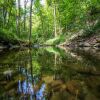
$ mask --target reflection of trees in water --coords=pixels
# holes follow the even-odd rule
[[[91,86],[93,91],[96,95],[96,88],[100,86],[96,86],[97,82],[98,84],[98,79],[96,75],[94,76],[95,75],[89,73],[87,74],[83,72],[85,72],[90,68],[95,65],[97,68],[96,64],[92,64],[97,61],[96,60],[92,63],[91,63],[95,58],[90,56],[86,54],[86,55],[82,53],[82,57],[80,52],[76,57],[77,53],[73,53],[75,54],[73,58],[69,51],[68,54],[62,52],[62,56],[54,54],[43,51],[41,52],[37,50],[38,51],[33,50],[35,51],[30,51],[25,54],[24,55],[20,53],[21,54],[16,54],[16,58],[14,63],[12,63],[12,59],[6,66],[6,64],[4,65],[2,64],[3,67],[1,68],[0,66],[0,71],[2,68],[3,72],[9,69],[14,70],[14,73],[12,73],[12,76],[14,80],[11,80],[11,82],[14,81],[13,84],[15,84],[20,80],[21,88],[23,88],[22,86],[25,82],[30,85],[27,85],[28,88],[26,93],[22,93],[19,94],[20,98],[22,95],[24,99],[24,97],[28,95],[30,95],[31,92],[29,92],[29,94],[27,94],[29,89],[31,91],[31,89],[30,88],[34,89],[32,91],[39,91],[40,90],[42,85],[41,81],[42,79],[42,75],[46,74],[45,75],[47,76],[50,75],[55,78],[53,79],[52,80],[52,84],[56,84],[50,88],[48,95],[52,96],[53,94],[52,89],[59,92],[59,95],[63,95],[63,91],[62,94],[58,91],[61,90],[62,92],[63,86],[62,88],[62,84],[66,84],[67,82],[67,87],[68,91],[72,92],[70,87],[72,87],[74,86],[73,82],[78,83],[82,81],[83,83],[87,83],[84,85]],[[37,93],[37,96],[41,94],[41,92],[36,92],[35,92],[35,96],[31,96],[35,98],[36,98],[36,93]],[[14,85],[10,86],[9,85],[10,89],[15,88]],[[83,59],[77,59],[77,57],[81,57]],[[0,80],[4,80],[4,78],[0,78]],[[92,82],[91,84],[91,81],[94,81],[94,83]],[[7,85],[8,87],[9,83],[5,85]],[[38,89],[36,89],[34,88],[38,87]],[[75,81],[78,80],[79,80],[79,82]],[[88,91],[91,92],[91,89]],[[19,91],[23,91],[21,90],[19,89]],[[98,70],[94,71],[97,72],[97,71]],[[2,76],[0,76],[0,77],[4,77]],[[23,96],[22,94],[23,94],[25,95]],[[19,57],[22,56],[24,57]],[[85,68],[86,70],[83,69]],[[19,79],[18,77],[19,75]],[[10,82],[9,80],[8,82]],[[96,85],[95,83],[96,81]],[[90,57],[87,57],[88,56]],[[37,70],[39,71],[36,71]],[[18,81],[15,81],[16,80]]]
[[[40,74],[39,76],[34,74],[33,72],[34,70],[33,64],[34,64],[32,59],[32,55],[30,50],[29,53],[29,57],[30,55],[29,64],[28,66],[30,66],[29,69],[25,69],[25,67],[19,67],[19,72],[21,72],[26,78],[27,79],[21,82],[21,80],[18,81],[18,92],[19,94],[23,94],[27,96],[28,93],[30,96],[30,100],[33,100],[34,97],[36,100],[42,100],[44,98],[45,84],[44,83],[42,84],[41,85],[39,89],[37,90],[35,89],[38,83],[40,83],[41,79],[40,76],[41,78]],[[25,97],[24,95],[23,99]]]
[[[29,48],[29,52],[30,62],[29,60],[30,64],[30,67],[32,80],[33,83],[33,68],[32,61],[32,57],[31,50]]]
[[[88,65],[86,65],[89,66],[89,65],[92,66],[99,67],[100,65],[99,60],[100,62],[100,56],[98,50],[97,53],[95,49],[94,48],[95,52],[94,54],[91,49],[91,51],[87,50],[89,51],[85,51],[84,49],[80,49],[78,50],[72,50],[72,52],[76,53],[76,54],[81,56],[83,59],[83,61],[84,65],[87,61]]]
[[[60,58],[60,56],[53,55],[47,54],[46,53],[44,54],[42,56],[42,54],[38,56],[37,60],[42,67],[46,67],[47,65],[48,69],[45,70],[44,73],[49,70],[50,70],[50,71],[55,78],[54,77],[54,81],[62,80],[61,81],[62,83],[61,84],[64,83],[68,82],[67,85],[68,91],[72,92],[74,92],[76,88],[72,91],[71,88],[72,86],[72,89],[74,85],[72,80],[75,80],[75,81],[76,85],[78,82],[76,80],[80,80],[79,82],[84,81],[86,82],[85,78],[89,79],[88,78],[88,75],[85,74],[84,76],[82,73],[79,73],[80,68],[84,67],[82,66],[85,65],[83,66],[88,66],[86,62],[85,64],[86,60],[83,64],[83,60],[85,59],[79,60],[74,57],[72,57],[69,53],[67,56],[69,57],[66,57],[66,55],[64,57]],[[53,95],[52,88],[56,91],[56,89],[60,90],[62,87],[61,88],[59,87],[60,85],[60,82],[59,85],[57,84],[58,85],[57,88],[55,85],[55,89],[53,86],[49,91],[48,96],[49,97]],[[75,95],[76,97],[76,93],[75,91]],[[62,60],[63,59],[65,60]],[[85,89],[85,86],[84,87]]]
[[[10,80],[9,81],[11,80],[13,71],[9,69],[10,70],[5,71],[4,74],[6,76],[6,80]]]
[[[29,52],[29,59],[26,63],[25,61],[25,64],[19,67],[19,72],[21,72],[26,78],[27,76],[29,80],[30,79],[33,83],[35,77],[36,79],[37,77],[37,75],[40,80],[41,72],[37,67],[39,67],[41,66],[37,63],[39,62],[37,62],[33,59],[32,50],[29,50],[28,54]],[[25,66],[24,67],[24,65],[25,65]],[[38,71],[37,72],[37,70],[38,70]]]
[[[20,98],[24,98],[28,96],[29,95],[30,96],[30,100],[33,100],[34,97],[36,100],[43,100],[41,99],[45,98],[44,92],[46,87],[44,82],[43,84],[42,84],[40,88],[36,91],[35,89],[35,85],[33,88],[33,84],[30,82],[26,80],[25,79],[22,83],[19,79],[18,84],[18,94],[23,94],[25,95]]]

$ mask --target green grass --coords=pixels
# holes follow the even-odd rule
[[[66,36],[62,35],[60,35],[56,37],[51,39],[47,40],[45,44],[48,45],[57,45],[64,42],[66,38]]]

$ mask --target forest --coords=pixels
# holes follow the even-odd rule
[[[94,36],[94,35],[98,37],[100,32],[100,4],[99,0],[0,0],[0,45],[7,45],[8,47],[14,45],[27,45],[31,43],[32,44],[45,45],[56,45],[63,44],[67,45],[69,43],[70,45],[69,41],[76,41],[75,38],[77,38],[83,42],[82,39],[84,40],[85,37],[89,37]],[[96,40],[99,42],[99,39]]]
[[[0,0],[0,100],[100,100],[100,0]]]

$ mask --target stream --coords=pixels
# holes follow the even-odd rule
[[[77,48],[79,49],[75,49],[67,48],[63,49],[52,47],[43,47],[39,48],[35,48],[30,50],[29,49],[21,50],[10,50],[0,51],[0,100],[100,100],[100,50]]]

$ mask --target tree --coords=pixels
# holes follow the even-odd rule
[[[21,20],[20,11],[20,0],[18,0],[18,34],[20,38],[20,18]]]
[[[24,0],[24,31],[26,31],[26,5],[27,7],[28,0]]]
[[[32,6],[33,0],[31,0],[30,9],[30,24],[29,29],[30,27],[29,32],[29,43],[31,43],[32,31]]]

